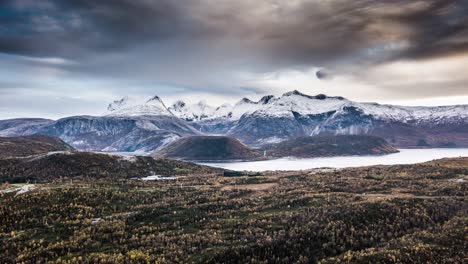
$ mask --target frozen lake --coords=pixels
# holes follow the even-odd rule
[[[447,157],[468,157],[468,148],[447,148],[443,149],[400,149],[400,153],[378,156],[347,156],[298,159],[300,158],[284,158],[272,160],[247,162],[201,163],[200,164],[232,170],[264,171],[273,170],[301,170],[324,167],[339,168],[378,165],[409,164],[424,162]]]

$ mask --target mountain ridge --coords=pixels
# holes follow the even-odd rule
[[[56,136],[80,150],[121,151],[153,151],[179,138],[197,135],[222,135],[236,138],[249,145],[256,147],[264,144],[280,142],[291,138],[324,135],[371,135],[381,137],[394,146],[411,148],[424,147],[468,147],[468,105],[425,107],[417,107],[355,102],[340,96],[329,96],[322,94],[312,96],[293,90],[280,96],[266,95],[256,102],[245,97],[234,104],[223,103],[219,106],[210,106],[204,101],[191,105],[179,100],[168,107],[159,96],[154,96],[144,101],[133,101],[127,97],[111,102],[107,107],[108,111],[101,116],[73,116],[56,120],[34,119],[0,120],[0,136],[16,136],[38,134]]]
[[[204,100],[194,104],[188,104],[181,100],[177,101],[167,108],[160,96],[156,96],[142,104],[136,104],[112,111],[106,115],[132,116],[145,115],[173,115],[188,121],[200,121],[218,119],[223,119],[238,120],[245,114],[290,116],[293,111],[305,115],[316,114],[321,114],[335,110],[339,110],[345,107],[355,107],[364,111],[365,113],[389,120],[406,122],[425,121],[435,119],[442,122],[445,117],[455,117],[461,113],[460,119],[464,119],[468,118],[468,105],[426,106],[405,106],[386,104],[381,104],[374,102],[358,102],[349,100],[341,96],[328,96],[324,94],[319,94],[314,96],[308,95],[296,90],[284,93],[278,97],[271,95],[266,95],[256,102],[245,97],[241,99],[233,105],[225,103],[218,106],[211,106]],[[142,108],[155,98],[161,106],[153,112],[149,109],[145,112],[137,110]],[[128,102],[128,96],[110,103],[109,107],[114,103],[123,101]],[[315,103],[316,107],[312,107]]]

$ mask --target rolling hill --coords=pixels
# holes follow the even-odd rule
[[[151,157],[134,157],[88,152],[55,152],[23,158],[8,158],[0,159],[0,183],[7,182],[11,183],[22,182],[44,182],[57,180],[63,178],[77,178],[75,177],[98,179],[129,179],[135,177],[144,177],[154,175],[170,176],[183,175],[206,174],[222,174],[224,170],[175,160],[155,159]]]

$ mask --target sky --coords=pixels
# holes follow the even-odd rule
[[[189,103],[205,100],[213,105],[236,101],[243,97],[257,99],[267,94],[279,95],[295,89],[310,95],[321,94],[343,96],[351,100],[410,105],[436,105],[463,104],[468,102],[468,0],[254,0],[59,0],[0,0],[0,119],[22,117],[37,117],[56,118],[83,114],[98,115],[104,112],[109,102],[127,96],[138,98],[147,98],[158,95],[168,104],[181,99]]]

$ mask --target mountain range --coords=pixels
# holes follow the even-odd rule
[[[111,102],[102,116],[75,116],[55,120],[26,118],[5,120],[0,120],[0,136],[19,136],[37,134],[57,136],[75,148],[81,150],[120,151],[153,151],[179,138],[195,135],[224,135],[234,137],[253,147],[258,147],[265,144],[276,143],[293,138],[320,135],[372,135],[382,137],[396,147],[468,147],[468,105],[425,107],[414,107],[355,102],[342,97],[327,96],[322,94],[314,96],[307,95],[297,91],[290,91],[278,97],[271,95],[264,96],[257,102],[244,97],[234,105],[223,104],[214,108],[203,101],[190,105],[182,101],[178,101],[171,105],[166,105],[160,97],[154,96],[143,102],[135,102],[127,97]]]

